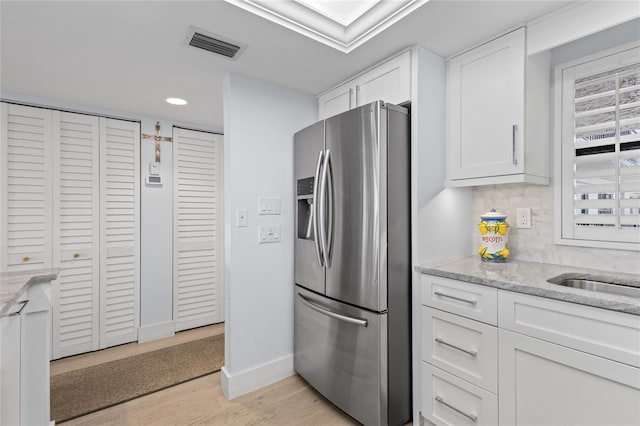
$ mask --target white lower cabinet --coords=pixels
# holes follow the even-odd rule
[[[565,347],[501,329],[499,334],[500,348],[499,395],[500,425],[575,425],[585,426],[640,425],[640,369],[627,365]]]
[[[492,326],[434,309],[423,307],[422,320],[423,335],[422,346],[423,359],[433,365],[446,370],[471,383],[496,393],[498,388],[497,377],[497,328]]]
[[[0,318],[0,424],[5,425],[16,425],[20,424],[20,360],[21,338],[21,319],[20,315],[15,314]],[[16,312],[20,308],[22,301],[13,308]]]
[[[423,361],[422,366],[422,394],[421,409],[423,417],[435,425],[496,425],[498,421],[498,400],[496,395],[481,388],[473,385]]]
[[[421,382],[421,413],[426,420],[436,425],[496,425],[498,421],[498,398],[496,394],[498,389],[497,324],[497,289],[450,279],[426,275],[421,280],[422,291],[421,334],[422,371]]]
[[[49,379],[50,375],[50,326],[50,283],[39,283],[29,287],[26,292],[10,309],[8,315],[0,319],[0,424],[9,426],[18,425],[49,425],[50,407]]]
[[[471,283],[428,275],[422,276],[421,338],[421,415],[429,423],[437,425],[543,425],[584,426],[640,425],[640,316],[482,286]]]

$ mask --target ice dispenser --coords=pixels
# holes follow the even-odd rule
[[[315,239],[313,226],[313,195],[314,177],[309,177],[307,178],[299,179],[297,182],[297,200],[298,206],[297,213],[297,237],[300,239],[313,240]]]

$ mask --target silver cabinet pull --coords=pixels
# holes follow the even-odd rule
[[[319,305],[315,303],[308,299],[300,293],[298,295],[303,303],[312,309],[320,313],[330,317],[336,319],[352,324],[364,327],[368,327],[368,321],[365,319],[352,317],[334,312]]]
[[[474,423],[477,422],[478,418],[477,416],[473,414],[469,414],[449,404],[443,400],[440,396],[436,396],[435,399],[436,401],[450,409],[464,416],[474,422]]]
[[[517,165],[516,150],[516,133],[518,128],[518,124],[513,124],[512,127],[512,159],[513,165]]]
[[[351,109],[355,107],[355,105],[353,103],[353,93],[355,91],[351,88],[349,88],[349,109]]]
[[[314,180],[313,189],[313,210],[311,220],[313,221],[314,233],[315,233],[314,240],[316,251],[317,259],[320,267],[324,266],[324,262],[323,257],[321,250],[320,242],[321,238],[319,230],[319,215],[318,217],[319,207],[318,196],[320,173],[323,161],[324,153],[323,151],[319,151]]]
[[[360,85],[356,85],[356,93],[355,98],[356,104],[351,108],[360,106],[359,101]]]
[[[467,303],[475,306],[478,302],[475,300],[471,300],[462,298],[444,293],[439,292],[434,290],[434,294],[438,296],[452,299]]]
[[[465,353],[473,357],[477,357],[477,352],[475,351],[465,349],[447,342],[440,338],[436,338],[433,340],[441,344],[452,348]]]

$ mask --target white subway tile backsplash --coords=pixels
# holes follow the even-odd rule
[[[640,274],[640,252],[559,245],[554,244],[554,192],[552,184],[547,186],[520,184],[503,184],[474,187],[472,204],[473,212],[473,253],[478,245],[480,236],[477,226],[480,216],[493,208],[507,215],[507,220],[510,224],[509,233],[509,242],[511,257],[519,260],[616,271]],[[532,214],[532,229],[518,229],[515,225],[515,209],[519,207],[530,207]]]

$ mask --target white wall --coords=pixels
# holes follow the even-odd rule
[[[154,160],[155,141],[141,139],[141,275],[140,298],[140,323],[139,340],[144,341],[173,334],[172,271],[172,144],[168,142],[161,142],[161,160],[160,173],[164,183],[161,188],[144,185],[144,179],[149,169],[149,162]],[[149,117],[87,105],[72,104],[55,100],[2,92],[0,97],[4,100],[65,110],[141,121],[141,133],[155,134],[155,122],[160,121],[162,136],[172,136],[172,126],[177,125],[182,127],[221,132],[220,129],[207,129],[191,123],[179,122],[164,117]]]
[[[225,78],[224,101],[225,149],[224,154],[225,220],[225,364],[222,375],[222,389],[230,399],[276,381],[293,373],[293,288],[294,224],[293,133],[317,121],[318,114],[316,97],[238,75],[229,75]],[[269,216],[257,216],[259,196],[281,197],[281,215]],[[258,244],[258,225],[281,224],[281,243]],[[241,208],[248,210],[248,227],[241,228],[235,227],[236,210]]]

